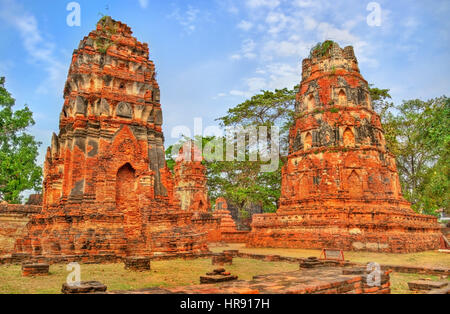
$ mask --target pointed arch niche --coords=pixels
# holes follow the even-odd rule
[[[131,163],[127,163],[121,167],[118,171],[116,177],[116,203],[117,207],[125,207],[134,201],[135,192],[136,188],[136,172],[134,168],[129,164]]]
[[[338,104],[342,106],[346,105],[347,103],[347,96],[344,90],[340,90],[339,94],[338,95]]]
[[[305,142],[304,147],[305,151],[306,151],[312,148],[312,136],[310,132],[308,132],[305,138]]]
[[[315,99],[313,95],[311,93],[310,95],[306,97],[306,107],[307,111],[313,111],[315,106]]]
[[[355,145],[355,137],[350,127],[347,127],[344,132],[343,134],[343,138],[344,146],[347,147],[354,147]]]

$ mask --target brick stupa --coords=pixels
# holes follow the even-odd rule
[[[255,247],[334,248],[348,250],[360,250],[390,252],[411,252],[438,249],[440,233],[436,218],[415,213],[402,195],[395,158],[387,149],[383,131],[379,116],[373,111],[368,84],[360,74],[357,60],[352,47],[341,48],[335,43],[331,43],[330,48],[321,55],[318,49],[310,59],[304,59],[302,80],[297,98],[297,117],[290,131],[290,154],[282,172],[282,193],[277,214],[254,215],[249,245]]]
[[[208,213],[210,210],[210,202],[208,198],[208,194],[206,172],[206,168],[202,161],[202,153],[194,143],[193,141],[186,141],[183,145],[179,152],[174,169],[174,177],[175,181],[174,192],[175,199],[180,205],[182,210],[199,214],[200,213]]]
[[[232,217],[230,212],[228,209],[228,204],[225,198],[220,197],[216,199],[216,201],[214,214],[214,218],[215,217],[220,219],[220,231],[223,232],[236,232],[237,230],[236,224]]]
[[[43,209],[41,214],[33,217],[27,228],[28,235],[16,243],[16,252],[42,255],[113,254],[119,256],[149,256],[158,254],[207,251],[206,236],[190,227],[192,214],[183,211],[174,201],[173,180],[165,162],[162,112],[160,102],[160,91],[153,62],[149,60],[148,45],[133,38],[131,28],[106,16],[97,23],[97,29],[84,38],[74,52],[64,92],[64,104],[60,119],[60,133],[53,135],[51,147],[48,149],[44,167],[44,184]]]

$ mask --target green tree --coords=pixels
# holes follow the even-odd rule
[[[252,126],[260,127],[265,126],[269,128],[273,126],[278,126],[281,132],[280,136],[281,140],[281,144],[280,151],[286,155],[288,150],[288,141],[289,129],[292,124],[295,114],[295,104],[299,86],[296,86],[292,89],[277,89],[274,91],[268,91],[264,90],[244,102],[228,110],[227,115],[217,119],[224,127],[235,126],[240,126],[244,128]]]
[[[281,191],[281,169],[288,153],[289,129],[292,124],[295,112],[296,96],[298,92],[298,85],[292,89],[285,88],[272,91],[265,90],[242,103],[228,110],[227,115],[218,119],[223,127],[229,127],[236,126],[244,128],[266,126],[270,132],[271,127],[276,126],[280,128],[280,162],[277,170],[273,172],[261,172],[261,166],[265,163],[260,160],[256,162],[248,161],[248,155],[245,161],[240,161],[217,163],[213,165],[208,178],[212,180],[212,184],[215,190],[222,194],[216,196],[223,196],[233,203],[240,211],[242,216],[248,216],[246,208],[255,204],[261,205],[265,212],[273,212],[277,209]],[[271,147],[271,139],[269,133],[267,147]],[[247,146],[247,152],[252,148]]]
[[[435,215],[435,209],[443,208],[448,211],[449,179],[449,153],[450,121],[449,100],[446,96],[426,101],[418,100],[404,101],[400,106],[394,106],[395,114],[391,112],[386,116],[385,127],[390,130],[389,148],[397,158],[397,165],[404,195],[409,200],[416,211]]]
[[[30,110],[26,105],[24,109],[13,111],[15,101],[5,87],[5,78],[1,76],[0,81],[0,200],[6,201],[10,203],[21,203],[21,192],[33,189],[39,192],[42,178],[42,169],[36,165],[36,160],[40,143],[36,141],[32,135],[26,133],[26,129],[35,123]]]

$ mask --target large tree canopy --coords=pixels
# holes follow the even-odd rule
[[[388,147],[396,156],[398,170],[404,195],[412,204],[416,211],[432,214],[438,209],[442,208],[449,212],[448,194],[450,195],[449,183],[450,143],[450,100],[445,96],[427,101],[417,100],[404,101],[401,105],[394,106],[392,111],[385,117],[384,126],[386,130]]]
[[[26,129],[30,126],[34,124],[32,113],[26,105],[23,109],[14,111],[15,101],[4,86],[5,78],[1,76],[0,81],[0,200],[6,201],[10,203],[20,203],[21,199],[21,192],[34,189],[39,192],[42,178],[42,171],[40,167],[36,165],[36,159],[38,155],[39,144],[32,135],[26,133]]]

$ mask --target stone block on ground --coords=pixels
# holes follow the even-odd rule
[[[308,269],[309,268],[313,268],[324,267],[324,263],[317,258],[315,257],[309,257],[309,258],[300,262],[300,269],[304,268]]]
[[[220,255],[213,256],[212,259],[212,265],[217,265],[221,266],[226,265],[232,265],[233,257],[232,255],[226,254],[218,254]]]
[[[23,264],[22,267],[22,276],[26,277],[41,276],[48,276],[49,274],[49,265],[47,264]]]
[[[82,294],[101,293],[106,292],[107,288],[107,286],[99,282],[94,281],[91,281],[87,282],[81,282],[80,285],[68,285],[67,283],[63,284],[62,289],[62,293],[65,294]]]
[[[238,279],[238,276],[231,275],[228,271],[227,273],[226,270],[222,268],[218,269],[216,269],[211,273],[207,273],[206,276],[201,276],[200,279],[200,283],[203,284],[208,284],[225,282],[234,281]]]
[[[150,258],[148,257],[125,257],[124,260],[125,269],[135,271],[147,271],[151,270],[151,265]]]
[[[416,280],[418,281],[409,282],[408,285],[410,290],[413,291],[428,291],[437,289],[441,289],[446,287],[449,286],[449,282],[441,282],[426,280]]]

